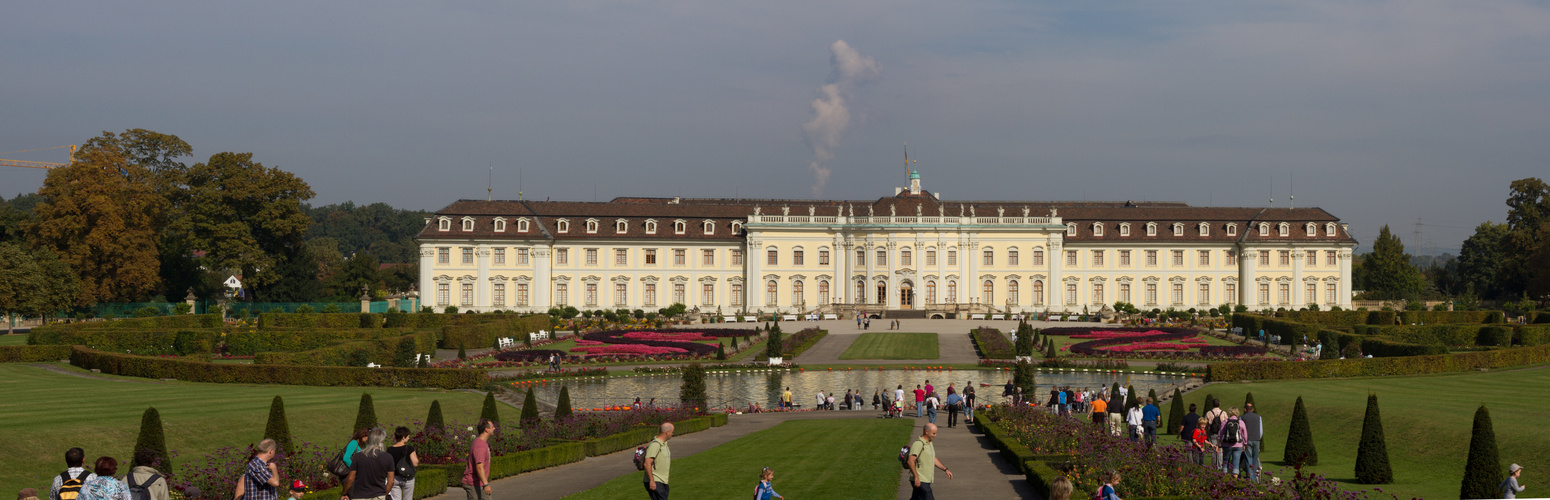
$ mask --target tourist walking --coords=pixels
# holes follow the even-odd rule
[[[1261,417],[1255,410],[1253,403],[1246,403],[1244,412],[1240,419],[1243,423],[1247,431],[1247,438],[1244,445],[1242,464],[1246,469],[1248,478],[1252,483],[1258,480],[1259,470],[1261,469],[1260,456],[1261,443],[1263,436],[1263,422]]]
[[[341,500],[384,500],[388,491],[394,489],[395,469],[392,455],[385,451],[386,432],[380,428],[374,428],[369,431],[366,442],[354,456],[349,475],[342,481]]]
[[[923,416],[923,408],[922,408],[925,397],[926,391],[922,390],[920,385],[917,384],[917,388],[914,390],[915,404],[917,412],[916,418]]]
[[[461,483],[468,500],[488,500],[493,493],[489,482],[490,462],[491,458],[488,441],[496,429],[496,423],[487,419],[482,419],[475,425],[476,438],[472,441],[466,467]]]
[[[345,448],[342,458],[343,463],[348,467],[353,465],[353,457],[361,448],[368,436],[370,429],[363,428],[356,431],[352,436]]]
[[[1126,416],[1126,422],[1128,426],[1128,434],[1130,441],[1135,442],[1139,441],[1142,431],[1143,418],[1144,414],[1141,405],[1133,405],[1128,410]]]
[[[1208,439],[1215,449],[1220,450],[1219,435],[1222,424],[1227,420],[1227,415],[1225,411],[1221,409],[1219,401],[1213,399],[1205,403],[1209,409],[1203,418],[1207,423]],[[1221,453],[1217,453],[1214,457],[1212,463],[1212,467],[1219,470],[1225,470],[1225,464]]]
[[[1247,430],[1239,417],[1241,412],[1235,407],[1228,411],[1228,418],[1222,425],[1218,435],[1218,445],[1225,453],[1224,471],[1236,476],[1240,473],[1239,460],[1243,450],[1244,444],[1248,437]]]
[[[147,448],[143,448],[135,452],[130,472],[126,476],[126,487],[134,498],[133,492],[139,489],[144,489],[148,496],[149,500],[169,500],[170,496],[166,479],[154,466],[158,456],[155,451]]]
[[[1122,392],[1118,394],[1110,394],[1110,398],[1107,405],[1109,429],[1111,435],[1115,437],[1120,437],[1125,426],[1124,418],[1125,406],[1125,399]]]
[[[934,394],[934,389],[935,389],[929,380],[925,380],[924,391],[927,394]]]
[[[1002,397],[1007,398],[1010,402],[1010,398],[1015,394],[1015,386],[1012,379],[1008,379],[1005,385]]]
[[[959,413],[962,407],[962,397],[955,393],[950,393],[945,400],[948,417],[948,427],[952,428],[956,427]]]
[[[932,423],[934,424],[938,414],[939,401],[934,393],[926,395],[927,397],[923,404],[926,408],[928,423]]]
[[[756,487],[754,500],[767,500],[781,499],[785,498],[774,491],[772,484],[774,474],[772,469],[768,467],[764,467],[761,472],[760,478],[760,482]]]
[[[1197,408],[1195,404],[1188,404],[1188,412],[1183,418],[1183,422],[1178,431],[1178,437],[1182,440],[1187,441],[1191,440],[1197,423],[1201,420],[1201,416],[1196,413]]]
[[[1145,435],[1146,442],[1150,445],[1154,445],[1156,441],[1157,428],[1160,417],[1160,411],[1153,398],[1147,397],[1145,406],[1142,409],[1142,424]]]
[[[1526,489],[1527,486],[1519,485],[1518,480],[1521,474],[1523,468],[1518,464],[1514,463],[1509,466],[1509,472],[1508,476],[1503,482],[1500,487],[1502,498],[1507,499],[1515,499],[1516,495]]]
[[[947,474],[948,480],[953,478],[952,472],[936,458],[933,441],[938,431],[936,424],[929,423],[924,425],[921,437],[910,445],[906,468],[910,471],[912,488],[911,500],[934,500],[934,495],[932,491],[935,470],[940,469]]]
[[[65,452],[66,470],[53,478],[49,496],[49,500],[77,500],[81,487],[96,475],[93,472],[84,468],[84,451],[78,447],[72,447]]]
[[[644,471],[643,482],[649,498],[653,500],[667,500],[669,492],[669,476],[671,464],[671,452],[667,442],[673,436],[674,426],[671,422],[665,422],[659,426],[659,434],[648,443],[643,461]]]
[[[1117,494],[1115,485],[1120,482],[1120,473],[1116,470],[1108,470],[1104,476],[1105,482],[1099,489],[1096,496],[1097,500],[1121,500]]]
[[[1191,448],[1191,458],[1194,463],[1198,465],[1205,466],[1204,458],[1208,452],[1215,455],[1221,455],[1216,447],[1208,438],[1207,422],[1202,419],[1197,419],[1195,427],[1189,431],[1189,441]]]
[[[1092,401],[1090,405],[1092,411],[1090,418],[1094,425],[1101,427],[1106,424],[1107,416],[1107,401],[1105,396],[1098,396]]]
[[[881,408],[882,398],[879,390],[875,390],[874,395],[872,399],[872,405],[875,411]]]
[[[963,394],[965,409],[965,423],[972,423],[974,419],[974,412],[976,401],[976,391],[971,380],[964,387]]]
[[[242,477],[237,484],[237,490],[234,497],[240,500],[277,500],[278,495],[277,489],[280,483],[277,465],[274,461],[277,449],[277,443],[272,439],[264,439],[255,446],[255,454],[249,460]]]
[[[412,434],[409,428],[400,426],[395,429],[393,437],[394,444],[386,450],[392,458],[394,465],[394,486],[389,492],[390,500],[414,500],[415,477],[419,461],[416,448],[407,443]]]
[[[94,467],[94,476],[86,481],[79,490],[78,500],[131,500],[126,484],[114,477],[117,471],[117,461],[111,457],[103,456],[96,460]]]

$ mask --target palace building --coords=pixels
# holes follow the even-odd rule
[[[918,172],[910,173],[909,187],[877,200],[842,201],[761,199],[619,198],[606,202],[500,201],[460,200],[434,213],[418,236],[421,252],[419,285],[423,303],[438,309],[544,311],[554,306],[586,309],[657,309],[677,303],[712,314],[891,311],[904,317],[952,317],[968,313],[1096,312],[1119,301],[1145,309],[1190,309],[1242,304],[1252,309],[1351,306],[1351,256],[1356,243],[1340,220],[1320,208],[1195,207],[1173,202],[948,201],[922,189]]]

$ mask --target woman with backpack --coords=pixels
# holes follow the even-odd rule
[[[126,484],[132,500],[169,500],[169,493],[166,479],[158,470],[153,467],[157,459],[156,451],[148,449],[141,449],[136,451],[132,462],[133,466],[130,473],[126,475]]]
[[[1230,474],[1235,476],[1239,475],[1239,460],[1243,452],[1244,444],[1248,441],[1247,428],[1239,418],[1240,414],[1238,408],[1234,407],[1228,411],[1228,418],[1222,425],[1218,437],[1218,445],[1225,453],[1227,461],[1226,465],[1230,470]]]
[[[408,444],[411,433],[409,428],[401,426],[394,429],[394,445],[386,450],[392,456],[395,466],[395,485],[388,493],[391,500],[414,500],[415,473],[419,464],[417,451],[413,445]]]
[[[390,454],[384,451],[383,444],[386,439],[386,432],[378,427],[369,431],[366,442],[353,457],[350,472],[342,481],[341,500],[364,499],[375,499],[387,496],[387,492],[394,489],[395,465]]]
[[[96,476],[89,479],[81,486],[77,500],[131,500],[128,488],[124,482],[114,477],[117,471],[118,462],[111,457],[103,456],[96,461],[94,469]]]

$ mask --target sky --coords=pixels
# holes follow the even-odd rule
[[[10,152],[80,143],[102,132],[140,128],[177,135],[195,148],[189,165],[222,151],[251,152],[259,163],[297,173],[317,191],[312,204],[385,202],[401,208],[436,210],[462,198],[532,199],[605,200],[620,196],[876,199],[906,184],[905,144],[926,188],[949,200],[1155,200],[1219,206],[1281,206],[1321,207],[1347,222],[1365,248],[1389,224],[1413,253],[1418,222],[1422,253],[1454,251],[1480,222],[1504,220],[1509,182],[1550,172],[1550,3],[1509,1],[1073,2],[778,1],[772,2],[582,0],[565,2],[280,2],[18,2],[0,17],[0,158],[63,162],[64,150]],[[0,196],[36,191],[45,172],[0,166]]]

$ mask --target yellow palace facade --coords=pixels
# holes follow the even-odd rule
[[[1252,309],[1351,306],[1351,252],[1356,243],[1339,220],[1320,208],[1195,207],[1173,202],[1078,202],[948,201],[921,189],[919,173],[911,173],[910,184],[892,196],[869,201],[745,199],[619,198],[606,202],[496,201],[460,200],[433,214],[418,237],[421,251],[419,286],[424,304],[440,309],[541,311],[557,306],[584,309],[658,309],[678,302],[707,313],[800,313],[890,310],[924,318],[975,313],[1095,312],[1120,301],[1145,309],[1190,309],[1243,304]]]

